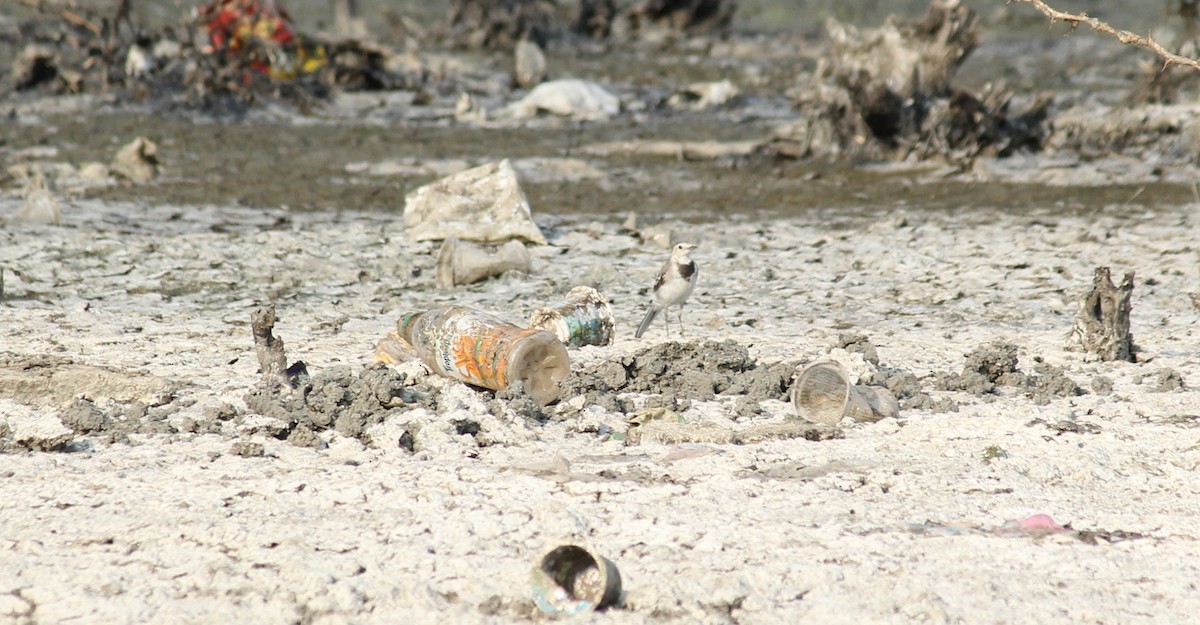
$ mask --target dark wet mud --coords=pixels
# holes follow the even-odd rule
[[[648,124],[617,123],[558,129],[487,129],[452,126],[390,126],[197,123],[147,115],[111,114],[81,118],[50,117],[46,126],[0,128],[0,140],[12,150],[51,145],[59,151],[55,160],[107,162],[122,144],[139,135],[157,142],[164,175],[152,184],[113,186],[89,191],[84,197],[106,200],[188,205],[232,205],[303,210],[403,211],[404,194],[434,179],[430,176],[374,176],[346,171],[350,164],[394,159],[487,161],[503,157],[578,157],[580,146],[618,140],[750,140],[766,135],[766,127],[726,125],[718,119],[667,120]],[[861,215],[901,208],[911,211],[1050,211],[1076,213],[1135,202],[1140,205],[1180,205],[1194,200],[1192,186],[1176,183],[1058,186],[1004,182],[928,181],[933,165],[906,171],[876,171],[842,163],[784,161],[756,156],[697,161],[645,156],[615,155],[590,161],[615,175],[609,184],[580,181],[535,181],[522,185],[535,213],[612,215],[628,212],[670,214],[698,222],[735,214],[757,217],[807,216],[817,211]]]

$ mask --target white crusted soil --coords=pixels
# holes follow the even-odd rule
[[[594,430],[626,427],[615,412],[587,411],[542,425],[486,414],[490,396],[465,389],[445,390],[442,410],[480,419],[490,446],[452,430],[421,430],[415,454],[402,447],[396,423],[375,424],[371,446],[325,431],[320,450],[272,438],[272,420],[245,419],[241,433],[131,434],[126,442],[79,434],[62,452],[30,451],[12,444],[0,462],[0,623],[504,623],[545,620],[531,605],[529,574],[537,555],[558,542],[588,543],[619,566],[626,592],[623,608],[576,620],[597,623],[1183,623],[1200,613],[1200,390],[1197,313],[1189,296],[1197,287],[1196,213],[1189,208],[1116,209],[1086,216],[1041,215],[968,217],[914,212],[872,223],[826,218],[675,226],[679,235],[699,244],[700,283],[685,312],[688,341],[733,339],[763,362],[817,358],[837,347],[839,333],[866,334],[886,366],[912,371],[929,394],[958,402],[959,412],[902,411],[900,418],[843,427],[844,437],[818,442],[796,439],[745,445],[626,445]],[[447,291],[433,287],[435,243],[409,243],[399,215],[325,215],[210,207],[152,207],[79,202],[63,209],[63,226],[8,226],[0,230],[0,266],[4,272],[0,351],[11,357],[51,356],[170,381],[177,388],[166,422],[199,419],[224,402],[238,407],[258,372],[248,323],[254,307],[274,300],[289,360],[303,359],[313,373],[334,365],[362,366],[401,312],[458,302],[493,310],[518,322],[581,283],[597,287],[612,303],[619,335],[613,348],[572,351],[575,367],[592,366],[666,340],[660,323],[640,342],[631,338],[665,249],[620,233],[617,220],[595,224],[537,215],[552,245],[533,248],[534,272]],[[1100,363],[1062,349],[1077,303],[1098,264],[1136,273],[1132,331],[1146,363]],[[936,390],[933,374],[961,371],[965,353],[997,339],[1016,345],[1022,371],[1032,371],[1035,357],[1062,369],[1088,393],[1040,404],[1012,389],[981,395]],[[42,429],[58,408],[3,404],[7,435]],[[1076,530],[1046,534],[995,529],[1039,512]],[[1157,375],[1167,367],[1182,377],[1187,389],[1158,392]],[[684,416],[744,422],[701,401]],[[1111,379],[1110,395],[1091,391],[1096,376]],[[16,211],[16,200],[0,203],[0,216]],[[431,413],[418,408],[409,418],[430,421]]]

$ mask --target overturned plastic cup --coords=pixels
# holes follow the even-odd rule
[[[531,255],[520,241],[510,240],[493,253],[476,244],[451,237],[445,240],[438,253],[436,264],[436,280],[439,288],[448,288],[459,285],[471,284],[514,270],[529,274],[532,268]]]
[[[573,615],[602,609],[617,604],[621,597],[621,580],[619,572],[611,561],[589,549],[575,545],[562,545],[552,549],[543,556],[534,570],[531,578],[534,602],[543,613],[554,615]]]
[[[835,361],[820,361],[803,366],[798,373],[792,392],[792,400],[798,415],[803,420],[822,425],[836,425],[845,417],[850,417],[857,422],[872,422],[888,417],[898,417],[899,406],[895,397],[888,389],[863,385],[852,385],[843,367]]]

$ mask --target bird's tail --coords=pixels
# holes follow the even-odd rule
[[[647,311],[646,315],[639,326],[634,338],[640,339],[646,330],[647,330],[659,311],[657,307],[652,307]]]

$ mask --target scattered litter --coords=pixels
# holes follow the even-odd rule
[[[109,171],[113,174],[127,179],[135,183],[146,183],[157,177],[159,170],[159,162],[157,156],[157,145],[144,137],[137,137],[135,140],[121,148],[115,156]]]
[[[590,345],[599,346],[606,346],[612,343],[614,336],[614,319],[607,298],[596,289],[586,286],[579,286],[572,289],[564,300],[539,309],[533,313],[528,326],[553,332],[566,346],[577,347]]]
[[[412,347],[395,332],[389,332],[377,343],[374,354],[374,362],[392,365],[396,365],[405,362],[416,360],[416,356],[412,353]]]
[[[562,545],[552,549],[540,559],[532,574],[531,583],[535,604],[544,613],[554,615],[573,615],[597,610],[616,605],[620,600],[622,592],[620,575],[616,566],[609,560],[590,549],[574,545]]]
[[[721,106],[727,103],[740,94],[739,90],[729,79],[719,81],[695,83],[686,86],[672,94],[667,100],[667,106],[679,110],[697,111]]]
[[[440,310],[404,314],[397,323],[397,335],[413,347],[415,353],[434,373],[493,390],[503,390],[513,382],[521,382],[526,393],[541,405],[547,405],[559,397],[559,383],[570,370],[569,357],[565,348],[555,335],[541,330],[520,328],[485,312],[461,306],[453,306]]]
[[[519,119],[530,118],[543,113],[583,120],[600,121],[617,115],[620,111],[620,99],[597,83],[578,79],[563,79],[539,84],[526,96],[503,110],[504,115]]]
[[[871,422],[890,417],[897,417],[899,413],[899,404],[889,389],[851,384],[845,370],[839,363],[832,361],[822,361],[803,366],[798,372],[791,396],[798,415],[802,420],[830,426],[835,425],[847,416],[857,422]]]
[[[965,523],[948,524],[929,522],[911,525],[910,530],[914,533],[931,536],[987,535],[1036,537],[1057,535],[1071,537],[1088,544],[1097,544],[1101,540],[1110,543],[1115,543],[1133,539],[1144,538],[1142,534],[1120,530],[1110,531],[1073,529],[1070,524],[1059,524],[1051,516],[1044,514],[1035,514],[1022,519],[1007,521],[999,526],[991,527]]]
[[[436,277],[438,286],[444,288],[475,283],[513,270],[528,274],[532,271],[532,259],[524,244],[520,241],[510,240],[493,253],[478,245],[449,236],[443,243],[437,255],[436,268]]]
[[[412,239],[416,241],[445,239],[450,237],[485,242],[503,242],[516,237],[537,244],[547,243],[544,235],[533,221],[530,208],[509,159],[505,159],[457,173],[417,189],[406,196],[404,212],[404,222]]]
[[[260,72],[269,74],[274,78],[289,78],[313,72],[324,66],[328,59],[324,47],[308,47],[301,45],[291,23],[291,18],[277,0],[215,0],[197,10],[198,15],[208,36],[209,46],[206,52],[222,54]]]

